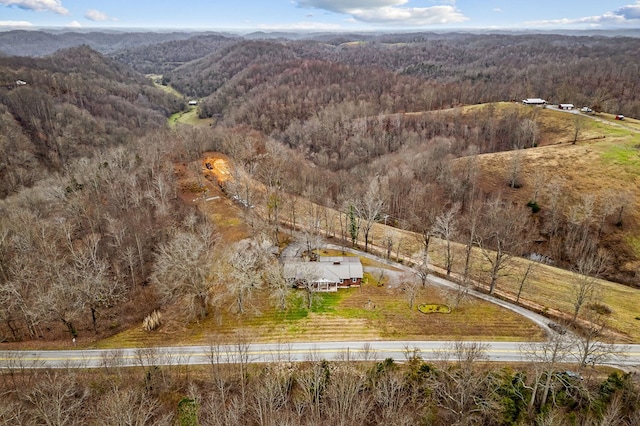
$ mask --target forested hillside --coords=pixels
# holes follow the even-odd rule
[[[149,74],[164,74],[184,64],[214,53],[219,50],[240,41],[242,39],[213,34],[211,35],[197,35],[185,40],[173,40],[155,44],[148,46],[134,47],[126,49],[121,49],[111,55],[114,59],[128,64],[139,72]]]
[[[112,333],[134,321],[139,321],[155,307],[156,295],[145,287],[155,245],[181,224],[187,213],[177,201],[172,162],[185,158],[184,146],[187,142],[182,136],[165,130],[168,115],[182,108],[182,101],[152,86],[151,82],[125,65],[109,59],[86,47],[61,50],[51,57],[39,59],[8,57],[0,60],[0,79],[8,84],[0,89],[0,178],[0,302],[1,340],[59,339],[63,329],[67,336]],[[192,212],[187,226],[194,226],[200,221]],[[196,133],[188,135],[188,144],[198,139]],[[15,84],[19,79],[27,84]]]
[[[288,60],[314,60],[363,67],[374,74],[383,69],[395,74],[419,76],[421,84],[438,84],[430,89],[433,98],[449,105],[496,101],[517,100],[527,97],[542,97],[551,102],[572,102],[578,105],[594,105],[606,111],[634,116],[640,116],[640,100],[635,89],[638,83],[635,77],[640,44],[638,38],[576,37],[554,35],[442,34],[415,34],[382,35],[370,40],[354,37],[342,36],[320,42],[311,40],[247,41],[174,71],[171,76],[176,87],[190,95],[204,96],[212,93],[220,84],[211,85],[207,77],[211,74],[216,75],[225,70],[225,79],[230,78],[249,65],[266,66]],[[387,105],[380,105],[383,112],[400,112],[402,105],[394,111]],[[250,80],[241,84],[246,93],[254,86]],[[259,74],[265,78],[270,74],[265,70]],[[440,103],[435,101],[433,107],[439,107]],[[264,52],[275,52],[271,56]]]
[[[596,279],[603,276],[633,286],[640,276],[639,189],[640,103],[640,39],[527,34],[320,34],[292,37],[254,33],[245,39],[214,34],[66,34],[0,32],[0,67],[0,344],[21,349],[104,346],[111,350],[96,369],[41,371],[32,351],[1,354],[7,367],[0,376],[0,423],[7,424],[485,424],[489,425],[638,424],[640,403],[636,377],[603,366],[625,350],[604,341],[637,342],[637,290]],[[329,362],[319,350],[300,364],[284,358],[286,342],[270,364],[252,364],[251,339],[362,338],[363,332],[375,339],[451,338],[450,348],[425,363],[418,348],[404,347],[404,362],[380,361],[369,344]],[[325,240],[384,255],[364,257],[362,287],[321,294],[313,291],[319,277],[304,265],[298,291],[285,276],[280,250],[297,238],[288,249],[309,258],[331,254]],[[486,363],[488,346],[470,340],[475,338],[529,340],[520,347],[528,363],[513,365]],[[487,300],[468,297],[471,288],[516,302],[557,322],[548,335],[536,324]],[[207,367],[192,367],[151,345],[188,344],[207,344]],[[522,105],[520,99],[540,96],[552,103],[566,102],[593,107],[593,116]],[[136,346],[136,367],[123,367],[121,347]],[[447,314],[414,309],[418,298],[427,305],[449,308]],[[178,111],[192,121],[169,128],[167,118]],[[157,88],[142,73],[161,74],[169,88]],[[428,281],[436,273],[452,281],[442,288]],[[173,88],[199,101],[187,106]]]
[[[0,60],[0,80],[4,86],[0,88],[0,115],[3,131],[0,137],[0,195],[4,197],[23,187],[29,187],[48,174],[63,170],[72,160],[84,157],[92,157],[101,149],[126,144],[135,135],[142,135],[151,129],[164,126],[166,117],[182,108],[182,101],[154,88],[150,81],[121,63],[108,59],[86,47],[59,51],[50,57],[39,59],[8,57]],[[19,79],[27,84],[14,85]]]
[[[430,235],[436,217],[452,207],[458,209],[467,224],[471,200],[505,199],[522,207],[529,201],[511,190],[521,187],[526,177],[515,178],[522,166],[518,154],[504,173],[505,189],[485,186],[476,155],[521,149],[579,139],[582,120],[559,122],[538,110],[516,105],[525,97],[543,97],[551,103],[567,102],[590,106],[596,111],[640,117],[637,73],[640,44],[639,39],[550,35],[458,34],[424,34],[372,35],[365,38],[347,35],[315,40],[245,40],[175,69],[166,76],[174,87],[192,96],[201,96],[200,115],[218,117],[220,125],[240,140],[246,140],[246,129],[253,129],[287,147],[317,167],[304,162],[284,168],[288,191],[309,196],[319,203],[339,207],[356,203],[374,179],[379,182],[387,216],[394,224]],[[586,193],[564,192],[566,198],[559,201],[550,187],[542,184],[533,192],[533,176],[528,177],[527,193],[540,195],[549,208],[531,218],[522,231],[519,253],[541,252],[564,267],[573,267],[582,255],[572,250],[579,238],[591,253],[595,247],[616,247],[606,254],[611,260],[603,274],[626,283],[636,282],[638,252],[630,243],[634,220],[628,216],[623,230],[614,212],[628,212],[633,199],[621,196],[634,188],[618,191],[618,199],[604,189]],[[251,164],[259,153],[238,151],[241,160]],[[464,105],[510,101],[479,108],[457,108]],[[547,176],[546,180],[563,180],[564,176]]]

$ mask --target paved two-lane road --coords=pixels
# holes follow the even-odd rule
[[[15,368],[95,368],[113,366],[186,365],[197,365],[208,364],[212,362],[227,363],[249,362],[253,363],[274,362],[293,362],[311,360],[382,360],[388,358],[401,361],[406,359],[406,353],[415,351],[425,360],[448,359],[447,354],[452,354],[454,342],[436,341],[371,341],[367,342],[318,342],[275,344],[250,344],[170,347],[105,350],[17,351],[0,351],[0,369]],[[479,342],[486,346],[486,357],[491,361],[514,362],[526,361],[527,355],[520,350],[523,343],[509,342]],[[640,367],[640,345],[617,346],[625,355],[616,357],[607,364],[626,369]],[[575,361],[569,356],[567,362]]]

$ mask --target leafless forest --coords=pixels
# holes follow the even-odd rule
[[[562,187],[540,184],[539,211],[483,187],[477,155],[530,148],[547,144],[553,130],[540,125],[535,109],[487,107],[462,111],[459,106],[536,97],[590,106],[596,111],[640,117],[640,39],[623,37],[451,33],[447,34],[327,35],[303,39],[252,40],[222,35],[182,36],[137,48],[101,37],[101,53],[88,46],[66,48],[44,56],[0,56],[0,342],[65,341],[80,334],[106,337],[140,322],[154,310],[185,302],[194,321],[231,301],[238,313],[259,285],[272,289],[274,305],[281,306],[288,291],[267,252],[279,243],[277,214],[283,194],[294,194],[358,217],[356,236],[367,245],[370,225],[380,221],[422,234],[425,253],[433,237],[491,251],[489,282],[493,291],[508,258],[534,253],[567,269],[638,286],[636,272],[620,266],[639,261],[621,235],[635,225],[627,214],[633,207],[623,192],[604,197],[562,198]],[[558,424],[568,411],[577,424],[638,424],[638,392],[629,376],[596,377],[579,384],[557,378],[554,368],[524,373],[468,365],[462,360],[446,366],[425,364],[417,357],[402,366],[386,363],[357,366],[311,361],[305,365],[221,366],[212,361],[211,372],[149,367],[131,372],[108,364],[98,376],[64,372],[32,373],[17,370],[3,375],[1,419],[6,424],[58,424],[95,423],[108,417],[115,424],[171,423],[196,414],[203,424],[416,424]],[[174,164],[197,160],[207,151],[221,151],[270,192],[262,199],[247,190],[245,202],[266,205],[277,220],[251,217],[253,240],[240,247],[221,243],[214,224],[179,199]],[[198,97],[200,116],[216,119],[213,126],[166,128],[166,120]],[[180,99],[156,87],[142,73],[155,73],[187,97]],[[503,187],[514,189],[519,185],[516,169]],[[575,298],[575,319],[590,294]]]

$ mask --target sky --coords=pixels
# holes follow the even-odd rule
[[[188,0],[183,2],[155,0],[0,0],[0,30],[37,28],[42,27],[116,29],[175,29],[251,31],[420,31],[455,29],[535,29],[540,30],[563,29],[605,29],[640,28],[640,0],[357,0]]]

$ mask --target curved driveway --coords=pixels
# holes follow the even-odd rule
[[[550,326],[551,323],[555,327],[562,327],[545,317],[529,310],[525,308],[472,289],[468,289],[468,295],[474,297],[481,299],[517,313],[533,322],[545,331],[548,335],[555,332]],[[377,262],[383,263],[400,270],[411,273],[415,273],[411,267],[384,259],[374,255],[355,250],[334,245],[327,245],[328,248],[333,249],[344,250],[357,255],[368,258]],[[428,278],[429,283],[454,291],[458,290],[459,285],[453,282],[432,274]]]

